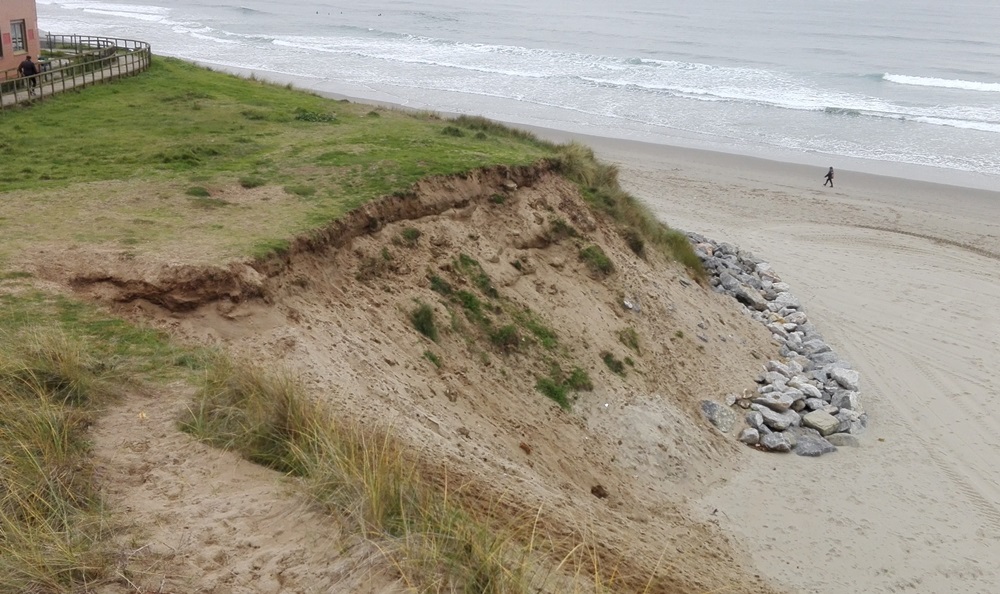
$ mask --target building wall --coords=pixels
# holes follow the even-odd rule
[[[37,13],[35,0],[1,0],[0,5],[0,53],[0,78],[4,77],[2,72],[11,69],[16,69],[18,65],[28,54],[36,61],[39,55],[40,43],[37,21]],[[12,44],[12,22],[24,20],[26,50],[15,51]]]

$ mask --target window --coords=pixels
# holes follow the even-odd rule
[[[26,52],[27,50],[25,20],[11,21],[11,40],[12,50],[15,52]]]

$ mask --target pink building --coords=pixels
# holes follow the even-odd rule
[[[16,69],[19,63],[28,55],[37,61],[40,48],[40,42],[37,24],[37,13],[35,0],[1,0],[0,5],[0,79],[4,71]]]

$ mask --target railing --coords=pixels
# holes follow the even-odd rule
[[[102,37],[70,35],[47,35],[42,41],[42,49],[48,51],[50,58],[39,61],[40,73],[30,77],[20,77],[15,68],[0,72],[0,110],[35,100],[42,100],[62,91],[110,81],[144,71],[149,67],[151,60],[151,50],[148,43],[132,40]]]

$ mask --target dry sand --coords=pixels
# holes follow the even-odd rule
[[[839,171],[834,189],[822,187],[824,169],[697,151],[587,138],[601,158],[619,164],[624,188],[648,203],[668,224],[742,246],[769,261],[791,286],[831,345],[862,373],[862,390],[872,425],[859,448],[846,448],[820,459],[764,454],[748,449],[739,454],[741,471],[711,490],[694,509],[720,509],[720,525],[751,553],[761,574],[797,591],[829,594],[865,592],[997,592],[1000,577],[1000,421],[994,415],[1000,400],[1000,322],[1000,193]]]

